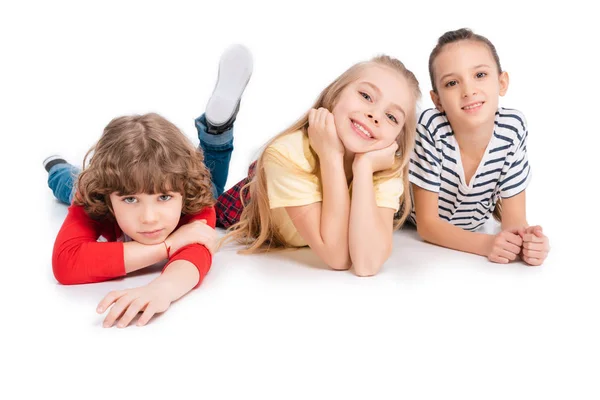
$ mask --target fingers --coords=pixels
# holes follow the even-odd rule
[[[123,328],[129,325],[135,316],[146,306],[146,302],[139,298],[130,303],[125,312],[119,321],[117,325],[118,328]]]
[[[317,122],[316,120],[317,125],[323,129],[327,127],[328,118],[329,114],[330,114],[328,110],[322,107],[317,110]]]
[[[519,255],[520,247],[519,249],[518,247],[516,252],[509,251],[505,249],[500,249],[494,253],[498,255],[502,258],[504,258],[510,261],[514,261],[517,257],[518,253]]]
[[[494,253],[489,256],[488,259],[492,262],[503,264],[507,264],[509,263],[509,259],[504,257],[499,256],[498,254]]]
[[[129,295],[125,295],[119,299],[112,307],[109,313],[105,319],[103,325],[103,327],[107,328],[113,326],[114,322],[121,316],[127,307],[133,300]]]
[[[548,251],[549,249],[546,243],[547,242],[524,242],[523,244],[523,248],[526,249],[536,251]]]
[[[314,126],[315,124],[315,116],[317,112],[317,110],[313,108],[310,110],[309,111],[308,118],[309,126]]]
[[[507,242],[520,247],[522,245],[523,241],[523,240],[518,234],[512,233],[508,231],[504,231],[499,235],[501,235],[503,239]]]
[[[142,326],[146,325],[149,321],[156,313],[156,309],[153,305],[152,303],[149,303],[140,318],[138,319],[137,326]]]
[[[543,243],[545,239],[545,236],[539,237],[532,233],[526,233],[523,238],[523,242]]]
[[[100,301],[100,302],[97,307],[97,313],[102,314],[110,305],[116,301],[126,293],[126,291],[113,291],[109,293]]]
[[[508,251],[516,255],[521,251],[521,247],[512,243],[507,242],[502,246],[504,250]]]
[[[533,266],[539,266],[543,264],[544,259],[535,258],[523,256],[523,261],[525,261],[528,265]]]
[[[546,258],[548,253],[544,250],[537,250],[523,249],[523,255],[524,257],[542,259],[542,260]]]
[[[335,122],[333,114],[329,112],[329,111],[325,109],[326,113],[325,118],[325,125],[327,129],[331,131],[336,132],[335,127]]]
[[[334,126],[334,122],[333,115],[325,108],[321,107],[318,109],[314,109],[309,110],[308,118],[309,126],[320,128],[325,128],[328,123]]]

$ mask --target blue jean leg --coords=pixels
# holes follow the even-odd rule
[[[222,194],[227,181],[231,156],[233,149],[233,126],[226,131],[218,135],[215,135],[207,133],[206,119],[204,114],[195,120],[195,124],[198,131],[198,136],[201,148],[204,154],[204,161],[211,174],[213,189],[213,194],[216,199]]]
[[[66,204],[70,205],[72,201],[74,193],[73,188],[78,175],[80,173],[80,169],[68,163],[63,163],[61,164],[56,164],[50,169],[48,177],[48,186],[53,192],[55,197],[60,201]]]

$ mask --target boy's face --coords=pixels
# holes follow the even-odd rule
[[[137,194],[120,196],[115,192],[110,195],[110,199],[115,218],[119,226],[124,233],[135,241],[147,245],[158,244],[163,242],[175,229],[179,222],[181,215],[183,203],[182,194],[174,192],[169,192],[165,194]]]

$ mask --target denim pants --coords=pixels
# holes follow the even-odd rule
[[[213,195],[216,199],[223,193],[225,185],[227,181],[231,156],[233,149],[233,126],[219,135],[215,135],[207,133],[206,119],[204,114],[195,120],[200,146],[204,154],[204,162],[211,174]],[[66,204],[71,205],[75,190],[74,188],[78,175],[81,170],[73,165],[65,163],[55,165],[49,170],[48,185],[58,200]]]

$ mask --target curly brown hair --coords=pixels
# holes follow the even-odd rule
[[[84,168],[77,180],[77,193],[73,203],[83,206],[87,214],[94,219],[114,218],[110,201],[110,194],[115,192],[120,196],[139,193],[151,194],[173,192],[181,193],[183,200],[182,214],[193,214],[208,206],[212,206],[215,202],[212,192],[211,176],[203,161],[204,157],[202,151],[194,147],[190,140],[172,123],[155,113],[140,115],[122,116],[114,119],[106,126],[100,139],[88,152],[83,160]]]

